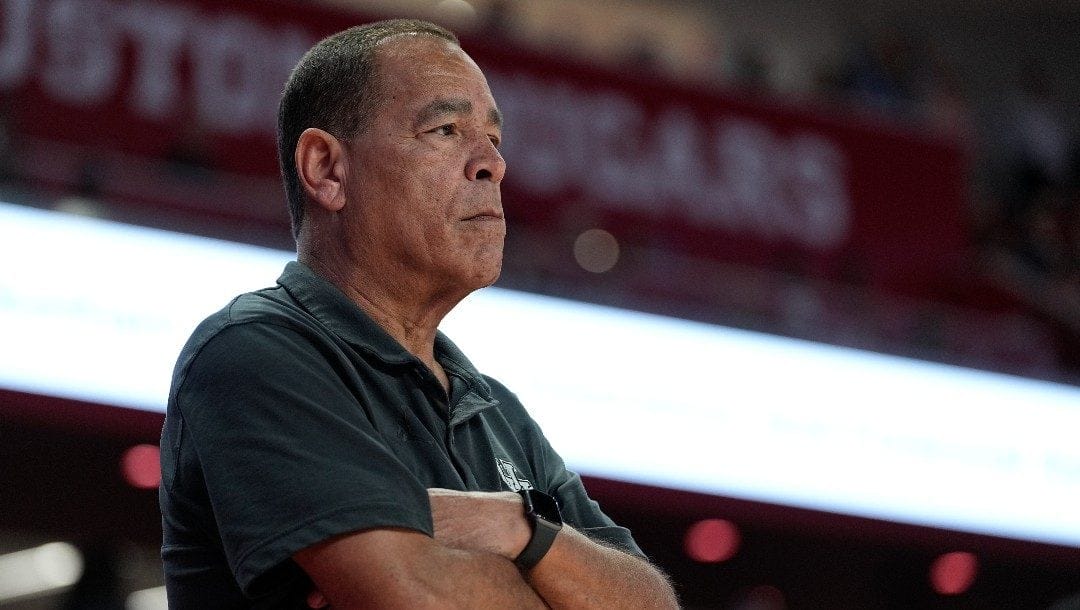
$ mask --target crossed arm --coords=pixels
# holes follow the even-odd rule
[[[334,608],[446,608],[450,607],[579,608],[676,608],[677,600],[666,578],[645,560],[595,542],[568,526],[561,530],[547,555],[526,575],[522,575],[512,561],[529,540],[530,530],[524,516],[520,497],[511,492],[465,492],[429,489],[435,532],[434,539],[413,530],[375,529],[343,535],[298,552],[294,557]]]

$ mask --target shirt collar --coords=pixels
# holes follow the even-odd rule
[[[356,349],[391,365],[415,365],[419,361],[334,285],[298,261],[289,261],[277,281],[304,309],[332,332],[343,339]],[[437,331],[435,342],[435,356],[441,365],[465,380],[469,387],[469,391],[455,409],[455,419],[470,415],[498,402],[492,397],[491,387],[463,352],[441,331]]]
[[[299,261],[289,261],[277,281],[306,311],[332,332],[356,348],[389,364],[414,364],[416,359],[333,284]]]
[[[440,364],[446,369],[448,374],[456,375],[464,380],[469,389],[453,407],[450,424],[454,425],[463,421],[482,410],[498,404],[498,400],[493,397],[491,387],[471,362],[457,346],[439,330],[435,340],[435,355]]]

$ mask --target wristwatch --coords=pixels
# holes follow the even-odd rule
[[[524,513],[529,522],[532,529],[532,535],[528,543],[515,560],[515,564],[523,571],[531,570],[546,554],[563,525],[560,510],[556,499],[549,495],[534,489],[523,489],[518,491],[524,501]]]

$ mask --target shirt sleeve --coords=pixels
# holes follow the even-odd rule
[[[628,529],[618,525],[602,511],[598,503],[589,497],[578,474],[566,468],[563,459],[554,450],[545,438],[541,437],[543,454],[545,483],[549,494],[554,496],[559,502],[560,510],[564,520],[590,538],[620,549],[630,554],[645,558],[645,555],[637,545]]]
[[[201,348],[174,390],[175,411],[182,417],[178,473],[174,485],[181,487],[201,477],[230,567],[246,594],[257,596],[264,585],[257,580],[302,549],[341,533],[379,527],[398,527],[433,533],[426,488],[390,450],[366,413],[372,405],[363,405],[341,371],[346,358],[293,328],[260,322],[232,325],[221,330]]]
[[[630,554],[645,558],[646,556],[637,545],[628,529],[618,525],[604,513],[598,503],[589,497],[579,475],[567,467],[562,457],[554,449],[535,420],[528,414],[514,393],[492,377],[485,377],[501,404],[504,413],[531,455],[530,463],[536,476],[535,480],[538,488],[557,499],[564,522],[592,539],[620,549]]]

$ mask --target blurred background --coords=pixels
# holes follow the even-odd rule
[[[358,22],[396,16],[422,16],[453,28],[485,72],[506,119],[504,199],[510,225],[500,287],[1077,387],[1080,371],[1080,4],[1069,0],[730,0],[308,0],[217,3],[210,0],[0,0],[0,202],[279,249],[292,249],[273,136],[277,95],[292,65],[316,39]],[[915,525],[597,477],[584,473],[594,495],[672,577],[687,608],[1080,608],[1080,547]],[[0,608],[163,608],[155,472],[161,412],[0,387]],[[16,286],[25,263],[15,253],[0,271]],[[58,353],[80,339],[40,332]],[[807,396],[801,410],[829,402],[829,396]],[[53,243],[57,255],[80,257],[67,243]],[[0,290],[0,305],[13,306],[14,294]],[[14,228],[0,225],[0,237],[11,242]],[[723,363],[714,380],[723,395]],[[1080,513],[1076,503],[1050,509]]]

